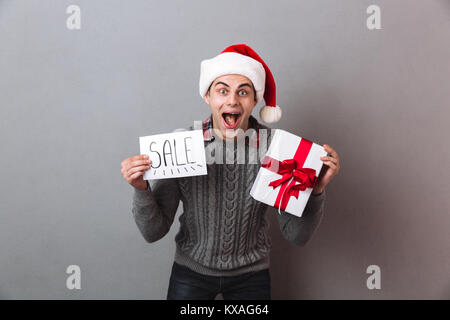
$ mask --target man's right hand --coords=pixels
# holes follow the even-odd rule
[[[150,169],[150,165],[152,162],[147,155],[138,155],[127,158],[121,164],[121,172],[125,180],[132,186],[138,189],[143,190],[147,189],[147,182],[143,178],[145,171]]]

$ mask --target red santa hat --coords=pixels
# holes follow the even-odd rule
[[[279,121],[282,115],[281,108],[276,103],[276,88],[274,79],[271,72],[265,63],[254,50],[244,44],[236,44],[228,47],[215,57],[210,59],[204,60],[201,63],[200,79],[199,84],[200,94],[203,98],[211,85],[216,78],[228,74],[239,74],[245,76],[251,80],[256,91],[257,104],[264,98],[266,105],[260,111],[260,116],[263,121],[267,123],[271,123]]]

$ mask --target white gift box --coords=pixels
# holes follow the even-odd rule
[[[260,169],[249,194],[255,199],[274,207],[278,208],[279,214],[282,210],[296,216],[301,217],[313,189],[313,182],[307,183],[303,182],[316,180],[324,163],[319,158],[328,154],[322,146],[288,132],[280,129],[276,129],[269,147],[263,162],[270,160],[272,165],[268,168],[263,165]],[[295,198],[295,192],[291,189],[303,189],[297,191],[298,198]],[[304,172],[308,172],[310,179],[302,178],[297,178],[307,176]],[[286,171],[287,163],[291,164],[290,169]],[[277,186],[270,186],[271,183],[280,184]],[[281,183],[282,179],[288,179]],[[310,186],[305,189],[306,184]],[[290,195],[291,190],[294,195]],[[280,172],[280,168],[284,170]]]

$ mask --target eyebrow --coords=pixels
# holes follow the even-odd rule
[[[238,88],[244,87],[245,86],[249,86],[247,87],[251,88],[251,85],[248,83],[244,83],[240,85],[239,86]],[[223,82],[220,81],[216,83],[215,86],[215,87],[220,84],[222,84],[226,86],[227,87],[229,87],[229,85]]]

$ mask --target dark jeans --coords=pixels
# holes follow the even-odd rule
[[[270,287],[270,276],[269,269],[265,269],[257,272],[251,272],[236,276],[209,276],[200,274],[184,266],[174,263],[172,269],[167,297],[168,300],[213,300],[218,293],[222,293],[224,300],[271,300]]]

